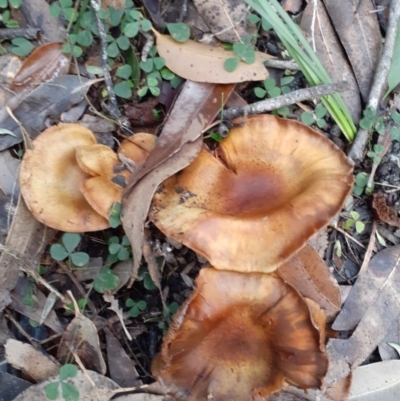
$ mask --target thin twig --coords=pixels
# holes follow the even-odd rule
[[[298,65],[294,61],[290,61],[274,59],[270,59],[263,63],[267,67],[288,70],[299,71],[300,69]]]
[[[391,0],[388,28],[386,34],[384,49],[378,63],[368,99],[367,108],[377,109],[381,99],[383,91],[387,84],[387,77],[391,64],[393,55],[395,40],[400,19],[400,0]],[[348,156],[353,162],[361,161],[369,138],[369,131],[359,128],[356,138],[348,155]]]
[[[38,32],[41,30],[37,28],[2,28],[4,29],[0,29],[0,39],[3,40],[8,40],[21,37],[26,39],[29,40],[36,40],[37,38]]]
[[[336,225],[332,224],[328,225],[333,228],[337,231],[344,235],[347,239],[348,238],[359,246],[363,248],[364,249],[367,247],[357,240],[352,236],[345,231],[340,228]]]
[[[377,224],[376,221],[373,221],[370,237],[367,249],[365,254],[363,262],[358,273],[358,277],[362,271],[366,269],[372,256],[372,253],[374,249],[375,243],[375,237],[377,228]]]
[[[6,310],[5,313],[6,317],[12,322],[20,333],[21,334],[28,340],[35,349],[39,349],[38,342],[39,341],[28,334],[18,322],[10,312]]]
[[[291,105],[309,99],[314,99],[333,94],[333,93],[346,91],[348,88],[348,83],[344,81],[325,85],[321,85],[309,88],[297,90],[284,95],[268,99],[245,106],[241,107],[227,109],[224,113],[224,118],[229,120],[246,114],[250,115],[263,113],[268,111],[275,110],[281,107]]]

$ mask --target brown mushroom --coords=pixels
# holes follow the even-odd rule
[[[115,170],[116,166],[121,163],[116,153],[110,148],[104,145],[98,144],[93,145],[78,147],[76,151],[76,158],[79,165],[85,172],[91,176],[82,181],[81,190],[87,201],[95,211],[107,219],[113,204],[121,201],[125,181],[129,178],[130,174],[125,168],[116,174]]]
[[[315,232],[327,224],[341,208],[346,197],[351,191],[353,180],[351,165],[342,151],[322,135],[302,123],[267,115],[248,117],[244,126],[232,129],[228,137],[221,142],[215,156],[204,148],[191,165],[165,182],[154,198],[150,218],[164,234],[182,243],[202,255],[217,269],[251,272],[269,272],[274,270],[302,247]]]
[[[121,201],[123,190],[126,182],[132,173],[128,170],[130,161],[137,165],[141,164],[147,157],[155,141],[155,136],[148,134],[135,134],[131,139],[123,141],[119,150],[119,155],[123,154],[125,158],[124,160],[128,165],[125,167],[115,152],[110,148],[104,145],[98,144],[78,147],[76,151],[76,158],[79,165],[86,173],[92,176],[82,182],[81,190],[89,204],[101,215],[107,219],[113,204]]]
[[[109,227],[108,221],[98,214],[87,202],[80,190],[81,184],[86,177],[86,173],[81,170],[77,164],[75,157],[75,151],[77,147],[95,144],[96,140],[92,132],[79,124],[61,124],[47,129],[38,136],[33,142],[33,149],[26,151],[21,164],[20,179],[21,193],[28,207],[37,220],[48,226],[59,230],[71,232],[98,231]]]
[[[322,310],[314,303],[313,308],[317,309],[318,319],[313,320],[307,302],[290,286],[277,277],[260,273],[239,273],[203,268],[196,282],[196,289],[174,317],[168,333],[164,339],[161,351],[153,363],[153,373],[166,391],[178,400],[197,401],[211,399],[215,401],[241,400],[242,401],[267,399],[270,393],[283,387],[285,383],[290,384],[302,389],[313,388],[320,388],[328,365],[328,359],[323,347],[324,340],[323,335],[315,326],[315,321],[321,322]]]

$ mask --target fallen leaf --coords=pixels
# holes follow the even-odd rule
[[[325,263],[314,249],[311,246],[307,245],[302,249],[296,255],[277,270],[278,275],[286,282],[293,286],[303,297],[309,298],[316,302],[325,312],[328,321],[333,320],[336,315],[339,311],[341,306],[340,291],[338,284]]]
[[[53,17],[50,13],[50,8],[49,3],[45,0],[31,0],[27,2],[22,1],[21,10],[23,12],[27,25],[34,28],[38,28],[40,31],[40,36],[43,42],[58,42],[62,43],[67,41],[67,31],[61,19]]]
[[[139,379],[139,375],[135,367],[135,363],[126,353],[124,349],[116,337],[111,332],[108,328],[103,328],[106,335],[107,351],[107,356],[110,378],[122,387],[131,387],[140,386],[144,383]]]
[[[119,387],[117,384],[107,377],[101,375],[93,371],[88,370],[86,374],[79,370],[78,373],[74,378],[69,378],[66,382],[79,390],[79,400],[90,401],[109,401],[114,396],[115,392]],[[16,397],[13,401],[41,401],[48,400],[45,392],[45,388],[48,384],[61,381],[58,375],[39,384],[31,386]],[[95,387],[92,386],[86,375],[87,374],[94,383]],[[65,400],[60,397],[56,400]]]
[[[169,36],[155,32],[157,47],[159,55],[165,59],[166,65],[173,72],[183,78],[197,82],[226,84],[249,81],[258,81],[267,79],[269,73],[263,63],[273,57],[261,52],[256,52],[256,61],[252,64],[247,64],[241,61],[235,71],[228,73],[223,64],[228,58],[237,57],[233,51],[226,51],[221,47],[217,47],[189,40],[183,43],[176,42]]]
[[[78,312],[75,318],[68,325],[63,334],[58,348],[57,357],[62,363],[66,363],[67,360],[71,355],[70,347],[75,350],[78,355],[87,369],[95,370],[102,374],[106,373],[107,368],[101,352],[97,330],[95,325],[87,318]]]
[[[348,58],[350,62],[359,86],[360,92],[364,101],[367,101],[380,54],[382,41],[380,32],[379,23],[374,8],[374,6],[370,0],[343,0],[339,2],[336,0],[324,0],[329,16],[346,52]]]
[[[84,98],[91,85],[99,81],[97,80],[89,80],[85,78],[71,75],[66,75],[58,78],[52,82],[42,85],[31,93],[19,106],[14,112],[15,116],[25,128],[33,140],[45,127],[45,120],[49,115],[56,120],[61,113],[67,110],[73,105],[81,102]],[[0,151],[15,145],[21,142],[23,138],[18,124],[11,117],[7,117],[2,123],[2,127],[9,130],[18,136],[14,137],[10,136],[0,136]]]
[[[326,379],[326,383],[330,384],[338,381],[347,376],[351,369],[355,369],[367,358],[386,336],[393,323],[400,315],[400,294],[398,290],[400,286],[400,270],[398,266],[400,262],[400,246],[394,246],[385,249],[378,253],[370,262],[368,268],[362,271],[347,299],[341,312],[332,327],[336,329],[351,329],[358,323],[357,327],[350,338],[346,340],[335,339],[328,342],[327,349],[330,356],[331,364]]]
[[[348,296],[340,313],[331,327],[335,330],[353,330],[361,320],[368,308],[374,304],[379,296],[381,296],[380,292],[387,284],[388,280],[392,280],[392,275],[399,270],[398,265],[400,262],[400,246],[392,246],[381,251],[372,258],[367,268],[360,272],[358,277]]]
[[[360,92],[351,66],[341,44],[326,10],[324,3],[321,1],[308,0],[308,4],[303,13],[301,21],[301,29],[311,37],[311,44],[315,43],[315,48],[317,56],[327,71],[333,82],[347,81],[347,90],[341,94],[354,122],[357,124],[361,116],[361,105]],[[315,8],[315,21],[313,21],[314,13]]]
[[[247,5],[244,0],[209,0],[205,1],[201,0],[194,0],[194,4],[203,20],[209,28],[212,33],[216,35],[218,39],[224,42],[229,42],[233,43],[238,42],[244,37],[249,37],[255,33],[256,33],[256,27],[250,25],[247,19],[249,12]]]
[[[4,151],[0,153],[0,188],[6,195],[10,196],[19,193],[18,184],[18,173],[20,162],[17,158],[12,157],[10,151]]]
[[[354,370],[351,388],[349,397],[346,401],[393,401],[398,399],[400,394],[400,360],[394,360],[392,361],[384,361],[379,363],[375,363],[360,367]]]
[[[152,152],[131,178],[123,194],[121,221],[132,246],[133,258],[134,262],[132,275],[135,279],[141,262],[143,244],[144,226],[152,198],[159,184],[167,178],[189,165],[200,151],[202,144],[201,133],[213,120],[233,90],[234,85],[219,85],[203,84],[187,81],[184,85],[177,99]]]
[[[400,229],[400,219],[397,213],[393,208],[388,206],[385,194],[380,192],[372,194],[372,209],[374,213],[376,218],[392,226],[399,227]]]
[[[379,345],[379,354],[382,360],[388,360],[399,359],[399,354],[395,347],[389,344],[400,344],[400,322],[398,318],[392,325],[384,339],[383,339]]]
[[[5,345],[5,356],[7,363],[11,364],[16,369],[20,370],[36,382],[40,382],[46,380],[50,377],[59,373],[60,364],[50,356],[36,349],[32,345],[12,339],[9,339]]]
[[[19,378],[6,372],[0,372],[0,387],[2,390],[0,401],[9,401],[13,400],[22,392],[31,386],[33,384],[25,380]]]
[[[38,87],[43,84],[53,81],[58,77],[64,75],[68,72],[70,60],[69,57],[62,52],[62,43],[48,43],[34,50],[30,56],[25,60],[10,86],[10,90],[14,95],[8,99],[6,106],[13,110],[31,93]],[[5,120],[9,115],[5,107],[0,109],[0,122]]]
[[[39,265],[39,261],[42,253],[49,240],[55,235],[55,231],[38,222],[33,216],[26,206],[24,200],[20,196],[18,204],[5,245],[0,245],[0,250],[2,254],[0,257],[0,313],[11,301],[9,293],[15,286],[17,282],[19,274],[19,267],[21,262],[36,269]]]

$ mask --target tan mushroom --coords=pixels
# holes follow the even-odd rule
[[[208,259],[211,265],[218,269],[252,272],[271,272],[298,251],[315,232],[327,224],[341,208],[345,199],[351,190],[353,181],[352,167],[343,152],[321,134],[301,123],[268,115],[249,117],[244,126],[232,129],[228,137],[221,142],[215,156],[205,148],[191,165],[165,182],[154,198],[150,218],[164,234],[184,244]]]
[[[76,147],[96,144],[96,139],[92,132],[79,124],[61,124],[47,129],[38,136],[33,142],[33,149],[26,151],[21,164],[20,179],[21,193],[28,207],[37,220],[48,226],[62,231],[73,232],[97,231],[109,227],[108,221],[96,212],[88,203],[80,190],[81,184],[87,176],[78,166],[75,157]]]
[[[307,303],[291,286],[287,285],[280,279],[267,274],[257,273],[237,273],[206,268],[201,270],[196,282],[196,288],[190,297],[176,314],[168,333],[164,339],[161,352],[154,361],[152,371],[166,392],[178,400],[195,401],[207,400],[220,401],[237,400],[246,401],[267,399],[270,393],[281,388],[287,383],[302,389],[313,388],[320,388],[328,365],[328,359],[324,349],[324,334],[316,328],[315,323],[324,324],[321,320],[322,310],[313,302],[313,307],[317,315],[316,320],[312,317]]]
[[[141,164],[147,157],[155,142],[155,135],[143,134],[139,133],[134,135],[131,139],[123,141],[118,152],[120,156],[124,156],[123,163],[112,149],[104,145],[98,144],[78,147],[76,151],[76,158],[79,165],[85,172],[91,176],[82,182],[81,189],[88,203],[103,217],[108,218],[112,205],[117,202],[121,202],[122,195],[125,185],[131,174],[129,164],[132,162],[135,166]]]

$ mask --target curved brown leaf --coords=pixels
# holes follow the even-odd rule
[[[232,57],[237,57],[233,51],[227,51],[220,47],[216,47],[189,40],[183,43],[176,42],[168,35],[162,35],[154,30],[156,38],[158,52],[160,56],[164,58],[168,68],[176,74],[186,79],[198,82],[223,84],[250,81],[256,81],[265,80],[269,74],[263,62],[273,58],[265,53],[256,52],[256,61],[252,64],[247,64],[240,61],[236,70],[228,73],[224,67],[225,60]]]
[[[311,246],[307,245],[302,249],[296,255],[277,270],[278,275],[285,281],[293,286],[304,297],[310,298],[320,305],[324,309],[328,321],[332,320],[340,310],[341,303],[340,290],[336,280],[330,272],[325,263],[314,249]]]
[[[349,84],[347,90],[341,94],[345,103],[349,110],[353,120],[357,124],[361,115],[361,101],[359,88],[352,69],[347,57],[325,8],[324,3],[320,0],[316,3],[309,0],[306,8],[303,13],[301,24],[301,29],[313,37],[318,58],[326,69],[331,79],[335,82],[345,81]],[[313,13],[316,5],[315,22],[313,22]]]
[[[378,19],[371,0],[323,0],[335,29],[345,49],[358,83],[359,89],[365,102],[368,98],[370,89],[377,64],[380,55],[381,45],[381,37]]]

